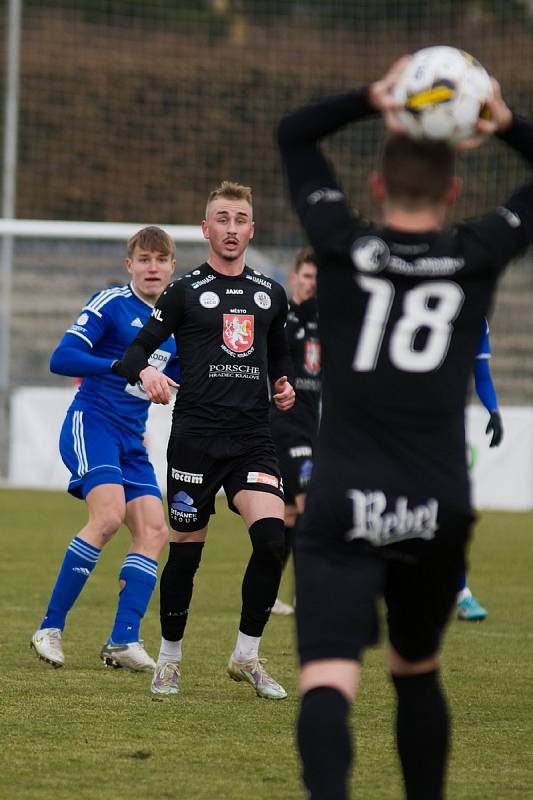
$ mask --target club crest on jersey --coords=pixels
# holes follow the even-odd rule
[[[319,341],[314,339],[311,339],[305,342],[304,355],[304,367],[307,373],[314,376],[320,372],[321,362],[321,347]]]
[[[381,239],[375,236],[364,236],[356,240],[353,244],[351,250],[351,257],[355,267],[361,272],[370,273],[374,273],[379,272],[387,266],[390,256],[390,252],[387,244]]]
[[[227,348],[234,353],[243,353],[247,351],[252,347],[254,339],[254,316],[245,314],[223,314],[223,340]]]

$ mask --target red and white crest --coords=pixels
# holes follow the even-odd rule
[[[321,347],[319,341],[314,339],[311,339],[305,342],[304,359],[304,366],[309,375],[316,375],[320,372],[321,364]]]
[[[223,314],[223,338],[224,342],[229,349],[237,353],[242,353],[248,350],[252,346],[254,339],[254,315],[232,314]]]

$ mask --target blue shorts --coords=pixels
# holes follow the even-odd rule
[[[73,496],[84,499],[91,490],[97,486],[105,484],[114,484],[123,485],[126,503],[140,496],[151,495],[161,498],[161,494],[152,465],[149,460],[147,451],[140,437],[129,432],[115,425],[98,412],[70,408],[66,416],[61,430],[59,446],[62,459],[71,474],[68,490]]]

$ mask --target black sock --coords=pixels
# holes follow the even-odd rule
[[[160,614],[162,637],[170,641],[178,641],[182,639],[187,620],[190,601],[192,596],[194,576],[200,562],[204,542],[191,542],[183,543],[171,542],[168,560],[162,572],[160,584]]]
[[[253,551],[244,576],[242,587],[242,610],[239,630],[244,634],[255,637],[260,637],[270,616],[270,610],[276,599],[281,579],[285,546],[285,540],[283,520],[275,518],[263,518],[251,525],[249,532]]]
[[[346,800],[348,796],[347,782],[352,759],[352,745],[347,719],[349,707],[348,701],[338,690],[331,687],[322,686],[310,690],[302,698],[297,728],[298,745],[303,765],[303,779],[311,800]]]
[[[438,677],[438,670],[409,677],[392,676],[398,699],[396,725],[397,745],[405,782],[407,800],[443,800],[444,785],[448,751],[449,725],[446,701]]]

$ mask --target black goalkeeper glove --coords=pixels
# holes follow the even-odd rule
[[[492,436],[489,446],[490,448],[499,446],[503,438],[504,429],[500,412],[495,410],[490,413],[490,418],[486,428],[486,433]]]

